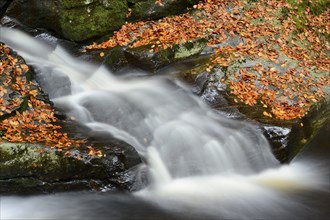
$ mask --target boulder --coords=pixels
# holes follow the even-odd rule
[[[313,104],[307,114],[301,118],[290,120],[281,120],[263,116],[264,107],[260,105],[250,106],[240,102],[234,101],[236,97],[231,94],[228,85],[228,81],[234,79],[233,75],[238,72],[239,68],[246,67],[253,64],[247,59],[235,62],[227,68],[215,67],[210,73],[207,70],[209,63],[202,61],[200,65],[196,65],[192,68],[189,68],[178,73],[178,77],[191,85],[193,91],[220,114],[228,118],[243,120],[256,125],[269,141],[275,156],[281,163],[286,163],[292,160],[302,149],[309,141],[313,139],[316,133],[327,121],[330,116],[330,97],[328,92],[325,98]],[[297,63],[287,58],[287,68],[293,68],[299,70]],[[261,59],[253,62],[258,62],[268,66],[272,63]],[[327,90],[328,85],[324,85],[323,89]],[[322,75],[322,72],[317,73]],[[316,78],[319,75],[315,74]]]
[[[127,59],[129,63],[137,66],[143,69],[154,72],[172,63],[192,57],[192,56],[200,54],[206,45],[206,39],[196,39],[195,41],[185,42],[187,43],[177,44],[172,46],[165,49],[161,48],[157,49],[153,48],[155,45],[150,45],[133,48],[129,48],[125,51]]]
[[[103,157],[92,157],[85,153],[78,151],[72,151],[70,157],[61,152],[51,149],[40,144],[18,143],[4,143],[0,144],[0,194],[6,194],[52,192],[59,192],[61,191],[90,189],[97,190],[108,189],[127,190],[132,187],[129,181],[133,179],[135,172],[128,172],[128,170],[141,162],[133,147],[121,142],[121,146],[117,141],[117,145],[109,145],[102,143],[98,149],[102,149],[103,153]]]
[[[128,0],[128,4],[130,5],[131,10],[131,14],[128,19],[133,21],[144,20],[152,20],[161,18],[167,16],[176,15],[187,11],[188,7],[190,7],[199,2],[198,0],[162,0],[158,1],[152,0]]]
[[[83,41],[95,37],[110,33],[115,30],[119,29],[125,21],[127,10],[127,4],[125,0],[45,0],[41,1],[33,0],[17,0],[12,3],[8,9],[6,15],[32,27],[42,27],[53,31],[65,38],[75,41]]]

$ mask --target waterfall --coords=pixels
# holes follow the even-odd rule
[[[59,46],[54,49],[18,31],[1,28],[1,39],[26,59],[27,63],[38,68],[38,78],[41,84],[57,107],[63,110],[68,116],[72,116],[92,129],[108,132],[132,145],[146,159],[151,181],[150,186],[136,193],[136,196],[158,203],[162,207],[170,209],[194,209],[232,219],[248,219],[276,215],[286,215],[291,217],[292,212],[304,207],[298,202],[293,202],[285,196],[287,192],[298,192],[302,190],[322,189],[326,186],[321,174],[312,169],[318,166],[299,162],[281,166],[275,158],[265,137],[254,127],[244,122],[231,120],[219,115],[178,83],[161,77],[122,79],[114,76],[102,66],[100,67],[80,61],[72,57]]]

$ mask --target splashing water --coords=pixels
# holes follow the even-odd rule
[[[108,132],[132,145],[146,160],[152,181],[149,187],[134,194],[135,195],[158,204],[162,207],[180,212],[184,210],[219,217],[231,219],[292,218],[296,216],[296,211],[303,209],[308,213],[304,203],[296,199],[301,191],[316,190],[324,190],[328,180],[324,181],[325,174],[318,165],[305,162],[295,162],[289,165],[281,166],[272,154],[266,139],[252,126],[242,122],[229,120],[220,116],[194,96],[186,89],[164,78],[130,79],[123,80],[115,77],[103,67],[97,67],[73,58],[57,45],[55,50],[18,31],[2,28],[1,40],[17,51],[26,59],[27,63],[38,68],[40,82],[56,106],[91,128]],[[15,217],[9,214],[10,200],[1,210],[3,216],[8,218]],[[42,217],[56,217],[56,213],[49,213]]]

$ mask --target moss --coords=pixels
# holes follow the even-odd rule
[[[289,138],[289,158],[291,159],[295,157],[299,153],[306,143],[307,143],[313,139],[317,132],[324,124],[329,123],[330,113],[330,97],[328,97],[322,101],[317,103],[312,106],[308,114],[301,120],[303,127],[300,123],[293,126],[291,134]]]
[[[255,18],[257,19],[253,19],[250,21],[252,25],[258,25],[264,23],[266,20],[263,18]]]
[[[178,47],[175,52],[174,59],[183,59],[191,56],[200,53],[205,46],[206,44],[206,40],[202,39],[192,42],[188,42],[178,46]]]
[[[62,30],[64,36],[75,41],[80,41],[118,29],[124,24],[126,18],[127,4],[120,0],[115,1],[111,2],[110,6],[106,7],[99,5],[94,6],[89,9],[85,7],[75,8],[63,10],[60,15],[60,26]]]
[[[128,62],[125,56],[124,48],[119,46],[116,46],[108,51],[108,53],[105,58],[103,64],[105,64],[111,71],[115,71],[119,69],[128,63]]]
[[[316,0],[312,1],[306,0],[299,1],[293,0],[287,0],[287,2],[291,5],[293,9],[284,8],[283,7],[282,12],[284,19],[287,19],[292,10],[293,10],[298,14],[292,16],[298,30],[302,30],[306,27],[307,19],[305,13],[308,7],[310,9],[310,13],[315,16],[319,15],[324,12],[328,9],[330,8],[330,1],[326,0]]]
[[[100,178],[104,178],[108,175],[99,170],[99,169],[87,164],[82,161],[59,154],[58,154],[53,150],[47,149],[40,145],[23,143],[25,144],[4,143],[0,145],[2,155],[0,166],[2,172],[1,172],[0,176],[5,179],[21,177],[22,176],[32,176],[37,177],[42,180],[55,181],[62,179],[62,180],[76,178],[92,176],[96,175]]]
[[[128,62],[141,68],[150,71],[155,71],[169,64],[173,58],[174,57],[174,53],[170,48],[166,49],[161,49],[157,52],[151,51],[151,45],[147,45],[135,48],[130,48],[125,51],[125,55],[128,61]]]
[[[302,17],[307,8],[310,8],[311,13],[314,15],[318,15],[322,13],[327,10],[330,6],[330,2],[327,0],[315,0],[311,1],[307,0],[303,0],[298,2],[295,0],[287,0],[289,4],[290,4],[294,7],[296,7],[296,9],[299,15]]]
[[[12,154],[11,154],[8,152],[2,149],[2,146],[0,149],[0,163],[3,163],[12,159],[13,159]]]
[[[198,54],[202,51],[206,44],[206,39],[198,39],[192,42],[188,42],[178,45],[174,45],[165,49],[160,48],[157,52],[151,50],[152,45],[141,46],[136,48],[130,48],[125,51],[128,62],[132,63],[142,68],[150,71],[154,71],[154,72],[167,65],[193,56]]]

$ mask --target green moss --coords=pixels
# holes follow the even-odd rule
[[[96,5],[90,8],[83,7],[68,9],[63,10],[60,15],[60,26],[62,30],[64,36],[75,41],[80,41],[99,35],[112,31],[119,29],[124,23],[126,18],[127,6],[126,2],[120,0],[116,0],[106,7],[102,5]]]
[[[296,25],[298,30],[302,30],[306,27],[307,19],[305,13],[307,10],[307,8],[309,8],[311,14],[316,16],[319,15],[324,12],[328,9],[330,8],[330,1],[326,0],[316,0],[312,1],[306,0],[299,1],[293,0],[287,0],[287,2],[291,5],[293,9],[284,8],[283,7],[282,12],[284,19],[287,19],[292,10],[294,10],[297,14],[298,15],[293,15],[292,17]]]
[[[296,7],[296,9],[299,15],[302,17],[307,8],[310,8],[310,10],[313,15],[318,15],[322,13],[327,10],[330,6],[330,2],[327,0],[315,0],[311,1],[307,0],[303,0],[299,2],[295,0],[286,0],[294,7]]]
[[[115,71],[116,71],[128,63],[128,62],[125,56],[124,48],[119,46],[117,46],[107,51],[106,50],[107,54],[103,62],[110,70]]]
[[[295,125],[292,130],[289,142],[290,150],[290,159],[294,158],[295,155],[300,152],[303,146],[307,143],[313,139],[317,132],[324,124],[329,123],[330,111],[330,97],[327,97],[322,101],[314,104],[311,108],[308,114],[302,119],[303,127],[298,124]]]
[[[251,22],[252,25],[258,25],[264,23],[266,20],[263,18],[255,18],[257,19],[252,19]]]
[[[206,40],[202,39],[191,42],[187,42],[181,45],[178,45],[178,48],[175,50],[174,59],[182,59],[187,58],[191,56],[195,55],[201,52],[201,50],[205,47],[206,43]]]
[[[2,149],[2,147],[0,147],[0,163],[3,163],[12,159],[13,159],[12,154],[11,154],[8,152]]]

